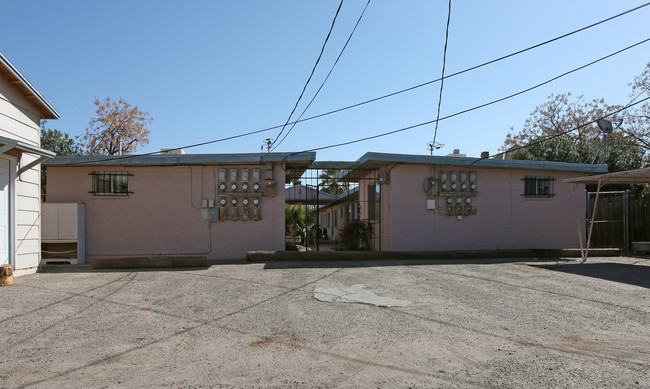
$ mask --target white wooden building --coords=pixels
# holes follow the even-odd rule
[[[40,148],[40,119],[58,119],[60,115],[14,66],[0,52],[0,264],[11,264],[16,271],[15,275],[36,271],[40,260],[40,237],[41,211],[40,162],[54,156],[53,152]]]

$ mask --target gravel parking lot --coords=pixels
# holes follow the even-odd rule
[[[379,261],[375,262],[230,264],[201,269],[150,271],[42,273],[16,278],[14,287],[0,287],[0,387],[125,387],[244,388],[279,387],[313,388],[328,387],[353,388],[507,387],[524,388],[650,387],[650,259],[649,258],[594,258],[582,266],[570,261]],[[313,297],[316,289],[344,289],[360,284],[377,295],[411,303],[405,306],[383,307],[367,304],[319,301]]]

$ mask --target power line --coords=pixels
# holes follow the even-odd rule
[[[507,153],[515,151],[538,144],[565,135],[569,133],[583,128],[598,122],[598,120],[607,118],[608,117],[614,115],[645,101],[650,100],[650,95],[649,97],[628,105],[617,110],[609,113],[597,119],[588,122],[565,131],[545,137],[544,139],[540,139],[521,146],[517,146],[496,154],[489,158],[492,158],[503,155]],[[478,160],[473,162],[472,165],[477,162],[487,158],[481,158]]]
[[[495,100],[454,113],[438,119],[391,131],[384,133],[351,141],[300,152],[291,154],[289,156],[308,151],[314,151],[347,145],[377,138],[401,132],[451,118],[463,114],[512,98],[540,87],[560,78],[592,65],[630,49],[650,41],[650,37],[641,41],[581,66],[573,69],[543,82],[523,90]],[[246,133],[190,145],[182,146],[171,150],[176,150],[190,148],[234,139],[278,128],[279,126],[253,131]],[[111,158],[105,158],[95,161],[86,161],[82,163],[72,163],[69,165],[109,161],[158,154],[159,151],[148,153],[118,156]],[[649,99],[644,99],[636,103],[627,106],[628,108]]]
[[[349,141],[331,145],[305,150],[291,154],[287,157],[304,152],[309,152],[339,147],[374,139],[409,130],[419,127],[435,123],[437,121],[441,121],[485,107],[517,96],[542,86],[562,77],[596,63],[637,45],[650,41],[650,37],[644,40],[635,44],[582,66],[574,69],[548,80],[526,89],[492,101],[457,112],[438,119],[425,122],[391,131]],[[605,116],[606,117],[638,104],[649,99],[648,97]],[[578,127],[578,129],[583,127]]]
[[[282,125],[277,125],[232,136],[203,142],[180,147],[170,150],[175,150],[183,148],[192,148],[239,138],[282,128],[288,124],[293,124],[312,120],[354,108],[371,103],[406,92],[429,85],[442,80],[439,78],[388,94],[348,106],[319,114]],[[553,42],[612,20],[650,5],[650,1],[639,6],[573,31],[526,48],[460,71],[450,74],[444,78],[447,79],[503,60],[511,57]],[[621,50],[623,51],[645,42],[645,40]],[[157,152],[151,152],[139,155],[151,155],[159,153]]]
[[[450,23],[451,9],[452,2],[453,1],[449,0],[448,5],[448,14],[446,26],[445,39],[443,54],[442,69],[440,81],[439,100],[438,99],[437,114],[435,124],[434,135],[432,143],[432,154],[435,147],[439,122],[441,106],[445,75],[446,59],[447,48],[448,44],[449,28]]]
[[[650,5],[650,1],[639,6],[589,25],[573,31],[526,48],[503,56],[448,75],[444,79],[448,79],[462,74],[506,59],[553,42],[567,37],[617,18],[629,13],[633,12]],[[429,85],[442,80],[441,78],[436,79],[394,92],[344,107],[295,121],[288,124],[293,124],[311,120],[337,113],[371,103],[397,95]],[[282,125],[276,126],[261,130],[259,132],[267,131],[283,127]]]
[[[299,103],[303,96],[309,83],[313,76],[322,56],[335,24],[343,3],[343,0],[341,0],[337,10],[331,24],[329,31],[323,44],[320,53],[304,86],[301,93],[284,125],[279,133],[273,141],[274,144],[282,134],[286,126],[287,126],[299,104]]]
[[[350,141],[301,151],[299,152],[292,153],[286,156],[283,161],[290,157],[301,153],[310,152],[333,148],[339,147],[364,141],[378,138],[419,127],[431,124],[435,122],[435,120],[426,122],[375,135]],[[597,122],[597,119],[558,134],[548,137],[543,140],[534,142],[493,155],[491,158],[502,155],[506,152],[510,152],[536,144],[568,133],[582,128]],[[646,98],[626,106],[601,117],[601,118],[605,118],[625,110],[650,99],[650,97]],[[444,120],[462,113],[476,109],[491,104],[490,102],[482,105],[441,118],[438,120]],[[487,158],[480,158],[472,163],[472,165],[481,160],[486,159]]]
[[[466,69],[446,76],[445,79],[453,77],[505,59],[551,42],[605,22],[650,5],[650,1],[642,5],[585,27],[530,47],[487,62]],[[399,94],[425,86],[441,80],[437,79],[428,82],[362,102],[291,122],[286,124],[293,124],[312,120],[384,99]],[[510,98],[545,84],[563,76],[605,59],[647,42],[650,38],[648,38],[592,62],[536,86],[509,96],[438,119],[443,120]],[[212,144],[244,137],[269,131],[284,127],[286,125],[277,125],[231,136],[188,145],[170,149],[171,150],[187,149]],[[159,151],[146,153],[129,155],[101,160],[106,161],[158,154]],[[430,121],[420,125],[433,124],[436,121]]]
[[[564,38],[614,19],[642,8],[650,5],[650,2],[644,4],[629,10],[584,27],[554,38],[529,47],[503,56],[457,72],[446,76],[445,80],[479,68],[501,61],[514,56],[545,45]],[[351,105],[296,121],[294,123],[302,122],[315,119],[340,112],[374,102],[416,89],[432,84],[442,80],[439,78],[378,97]],[[276,126],[269,129],[276,129],[283,126]]]
[[[347,40],[340,52],[336,60],[322,83],[310,101],[300,115],[297,120],[293,122],[291,127],[284,136],[278,143],[274,145],[272,151],[276,149],[292,131],[293,129],[303,116],[309,108],[320,92],[329,78],[335,67],[339,61],[342,55],[354,34],[370,3],[370,0],[368,0],[363,10],[356,23]]]

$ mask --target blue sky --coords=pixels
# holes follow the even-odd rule
[[[47,125],[75,136],[83,133],[95,111],[94,98],[123,98],[154,116],[149,144],[139,152],[149,152],[217,139],[285,123],[318,56],[339,1],[150,1],[2,0],[0,16],[0,50],[63,116]],[[447,7],[447,1],[372,0],[360,25],[328,82],[305,115],[309,117],[439,78],[441,70]],[[453,1],[445,72],[449,74],[545,41],[643,4],[645,1],[537,1]],[[650,37],[650,6],[549,45],[444,81],[441,117],[514,93]],[[519,97],[440,122],[437,140],[445,145],[436,155],[451,153],[456,148],[473,157],[485,150],[494,155],[512,126],[518,130],[530,113],[552,93],[571,92],[589,99],[604,97],[608,104],[627,104],[630,83],[650,61],[649,42]],[[344,142],[425,122],[435,119],[439,89],[437,83],[401,95],[299,124],[276,151],[298,151]],[[427,144],[433,138],[433,124],[390,136],[318,152],[318,160],[355,160],[367,151],[428,155]],[[326,50],[298,111],[302,111],[331,67],[367,1],[345,0]],[[189,149],[188,153],[259,152],[264,138],[275,138],[279,129],[235,140]]]

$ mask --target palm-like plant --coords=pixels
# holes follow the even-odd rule
[[[342,171],[339,169],[326,169],[319,175],[319,179],[321,179],[321,185],[322,191],[333,195],[337,196],[345,192],[345,188],[343,184],[336,180],[336,176]]]
[[[303,207],[293,204],[287,204],[285,207],[285,231],[286,235],[299,235],[305,238],[305,230],[313,225],[313,217],[311,214],[304,212]]]

